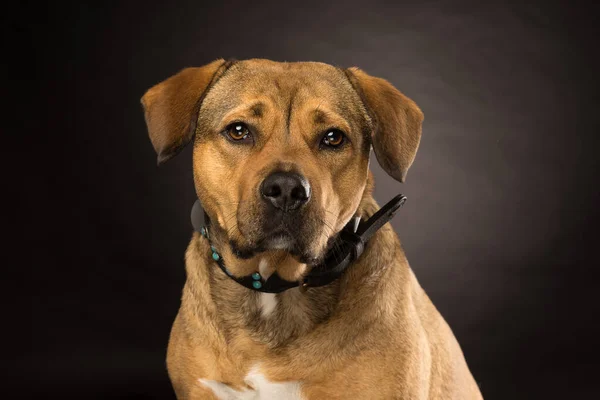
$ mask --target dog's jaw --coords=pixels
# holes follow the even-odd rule
[[[232,253],[238,258],[242,260],[247,260],[257,256],[262,253],[273,251],[283,251],[295,258],[301,263],[310,264],[316,263],[323,258],[323,254],[316,256],[309,253],[299,251],[295,241],[293,238],[285,236],[277,236],[267,241],[261,241],[257,244],[253,246],[245,245],[241,245],[239,241],[235,239],[229,239],[229,243]]]

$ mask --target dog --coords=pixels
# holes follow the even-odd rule
[[[185,254],[186,278],[179,311],[173,323],[167,351],[167,371],[178,399],[483,399],[452,331],[421,288],[406,259],[399,240],[389,223],[382,226],[364,246],[364,251],[331,283],[317,287],[294,287],[279,293],[266,293],[247,287],[235,279],[253,276],[258,285],[276,275],[284,282],[300,282],[322,261],[340,232],[356,218],[369,219],[379,208],[372,195],[374,184],[368,161],[372,148],[382,169],[398,181],[403,183],[419,146],[424,115],[417,105],[386,80],[372,76],[357,67],[345,69],[318,62],[277,62],[259,59],[228,61],[220,59],[202,67],[187,68],[149,89],[141,99],[150,139],[161,165],[193,141],[193,173],[196,192],[210,226],[209,232],[194,233]]]

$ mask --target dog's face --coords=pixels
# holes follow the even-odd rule
[[[235,254],[244,259],[266,250],[285,250],[305,263],[315,262],[323,256],[332,238],[356,213],[366,185],[370,150],[373,144],[378,159],[386,171],[399,180],[403,180],[417,150],[421,130],[422,114],[415,104],[382,79],[371,77],[357,69],[343,70],[323,63],[278,63],[265,60],[251,60],[229,63],[219,60],[202,68],[188,69],[149,90],[143,99],[150,136],[162,162],[169,158],[194,137],[194,176],[197,193],[204,207],[227,237]]]
[[[214,85],[204,99],[199,117],[194,148],[194,166],[196,187],[202,203],[218,217],[219,225],[226,230],[234,251],[243,256],[270,249],[284,249],[308,262],[322,255],[328,239],[348,222],[356,210],[366,183],[370,143],[370,122],[358,95],[343,72],[329,65],[308,63],[287,64],[259,61],[246,61],[232,66]]]

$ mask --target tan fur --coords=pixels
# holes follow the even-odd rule
[[[250,60],[229,64],[219,60],[205,67],[171,78],[151,89],[143,98],[150,135],[161,160],[172,156],[172,150],[192,140],[186,127],[194,127],[194,178],[198,196],[214,223],[213,241],[232,273],[242,276],[256,271],[261,260],[285,279],[295,280],[306,274],[310,267],[284,250],[269,250],[241,259],[228,241],[251,248],[261,235],[259,224],[264,217],[256,189],[269,173],[277,169],[298,171],[310,181],[312,196],[297,232],[306,255],[318,260],[324,254],[329,240],[355,215],[370,216],[379,208],[372,197],[373,180],[368,165],[371,143],[383,168],[398,180],[404,180],[418,148],[423,116],[418,106],[383,79],[375,78],[358,69],[342,70],[322,63],[277,63],[265,60]],[[216,399],[211,390],[197,381],[201,378],[224,383],[237,390],[249,388],[243,379],[252,367],[260,364],[260,370],[271,382],[299,381],[304,399],[482,399],[453,333],[418,284],[396,236],[389,223],[370,240],[363,255],[336,282],[303,292],[296,288],[276,295],[277,307],[266,317],[260,314],[259,293],[246,289],[229,278],[211,261],[208,241],[195,233],[186,252],[186,277],[181,306],[172,328],[167,357],[169,375],[179,399]],[[253,145],[232,144],[221,134],[230,123],[242,121],[253,128]],[[320,150],[318,143],[322,133],[332,126],[343,130],[351,142],[339,151]],[[187,98],[172,99],[180,90]],[[171,101],[175,111],[168,111]]]

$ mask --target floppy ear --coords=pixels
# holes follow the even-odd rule
[[[199,111],[203,98],[211,85],[231,63],[220,59],[201,67],[184,69],[175,75],[149,89],[143,96],[141,100],[150,139],[158,157],[157,163],[160,165],[176,155],[190,142],[194,135]]]
[[[407,172],[415,157],[419,145],[424,117],[422,111],[412,100],[405,96],[386,80],[371,76],[358,68],[354,67],[347,69],[349,78],[362,99],[374,123],[374,130],[372,134],[373,147],[378,161],[382,168],[391,176],[400,182],[404,182]]]

